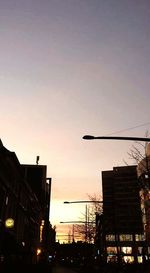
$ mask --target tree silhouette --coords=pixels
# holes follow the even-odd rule
[[[97,194],[92,195],[88,194],[89,201],[91,201],[90,204],[86,205],[86,209],[84,213],[82,213],[82,217],[80,217],[80,220],[84,222],[82,225],[75,225],[75,229],[77,233],[81,235],[82,240],[89,243],[93,243],[95,239],[96,231],[96,214],[102,214],[102,203],[98,203],[102,200],[100,195],[95,195]]]

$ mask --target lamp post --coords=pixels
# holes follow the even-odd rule
[[[74,223],[78,223],[80,221],[64,221],[66,222],[62,221],[59,223],[63,224],[67,224],[65,223],[72,224],[73,224],[72,227],[72,242],[74,242],[74,227]]]
[[[112,136],[95,136],[89,135],[85,135],[84,134],[83,139],[88,140],[102,139],[106,139],[119,140],[124,140],[135,141],[139,141],[150,142],[150,138],[136,137],[128,137]]]
[[[104,201],[96,200],[91,201],[93,200],[78,200],[76,201],[64,201],[64,204],[72,204],[76,203],[74,204],[82,203],[86,203],[85,212],[85,223],[84,221],[85,225],[85,240],[87,243],[88,238],[91,238],[87,235],[90,235],[89,230],[89,224],[94,222],[89,222],[89,211],[87,205],[87,203],[98,203],[102,204],[103,202]],[[82,222],[81,220],[80,222]]]
[[[85,221],[62,221],[59,223],[64,224],[68,224],[66,223],[71,224],[73,224],[72,229],[72,240],[74,243],[74,224],[85,224],[87,228],[87,222]],[[87,235],[85,237],[85,241],[87,241]],[[86,233],[87,234],[87,230]]]
[[[61,224],[70,223],[68,224],[74,223],[78,224],[79,223],[85,223],[85,221],[62,221],[60,222]]]
[[[124,137],[116,136],[96,136],[88,135],[84,135],[83,138],[85,140],[98,140],[96,139],[103,140],[101,139],[105,140],[109,139],[113,140],[117,140],[132,141],[146,142],[150,142],[150,138],[146,137],[128,137],[122,136]]]
[[[80,200],[82,201],[78,200],[80,201],[64,201],[64,204],[68,204],[77,203],[103,203],[103,201],[99,201],[93,200],[94,201],[90,200]]]

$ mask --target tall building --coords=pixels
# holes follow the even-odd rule
[[[137,177],[136,166],[124,166],[122,167],[114,167],[112,171],[103,171],[102,174],[103,199],[103,210],[105,217],[106,225],[106,229],[107,234],[117,233],[118,234],[141,234],[143,231],[141,208],[140,198],[139,191],[139,185]]]
[[[23,257],[23,261],[30,262],[36,262],[37,249],[41,248],[48,253],[50,249],[50,246],[54,247],[55,239],[55,229],[53,229],[49,221],[50,205],[51,182],[51,178],[47,178],[47,165],[21,165],[15,153],[10,151],[4,147],[2,141],[0,141],[0,256],[4,256],[5,258],[12,255],[18,257]]]
[[[13,255],[23,255],[24,261],[27,260],[28,262],[35,258],[36,254],[36,250],[39,244],[40,217],[41,207],[37,197],[27,182],[22,175],[22,171],[20,163],[15,153],[10,151],[4,147],[2,142],[0,140],[0,255],[6,257]]]
[[[120,167],[114,167],[113,170],[105,171],[102,172],[102,178],[103,200],[103,243],[103,247],[107,260],[114,258],[128,260],[136,260],[142,261],[142,251],[144,247],[143,236],[143,226],[141,206],[141,201],[139,191],[139,182],[138,182],[136,166],[124,166]]]
[[[51,178],[47,178],[47,166],[45,165],[38,165],[22,164],[21,166],[23,173],[24,178],[28,183],[33,191],[37,197],[41,206],[41,211],[40,238],[40,246],[43,250],[47,252],[51,251],[51,245],[53,249],[53,247],[54,241],[55,243],[54,233],[55,233],[51,226],[49,219],[50,217],[50,206],[51,186]]]
[[[45,165],[37,165],[25,164],[21,164],[21,167],[24,179],[26,180],[37,197],[42,208],[42,219],[45,220],[47,210],[48,211],[49,211],[50,205],[50,194],[51,186],[50,188],[51,182],[51,180],[47,181],[47,166]],[[49,215],[47,215],[48,219],[46,220],[49,220]]]

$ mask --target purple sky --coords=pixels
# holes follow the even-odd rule
[[[61,221],[69,220],[69,214],[71,219],[75,220],[80,213],[78,207],[67,208],[62,205],[63,200],[70,200],[87,199],[87,194],[100,193],[101,189],[101,171],[111,169],[115,166],[124,165],[123,159],[129,162],[127,153],[131,146],[132,142],[106,141],[88,142],[81,139],[84,134],[106,135],[121,130],[149,122],[150,110],[149,104],[150,94],[149,88],[150,84],[150,0],[128,0],[124,1],[112,0],[29,0],[24,1],[0,0],[0,95],[1,100],[0,115],[0,129],[2,142],[8,149],[16,152],[20,163],[32,164],[36,162],[36,155],[40,156],[40,164],[48,165],[48,176],[52,177],[52,193],[51,216],[52,224],[57,224]],[[146,130],[150,130],[150,124],[137,128],[118,135],[144,136]]]

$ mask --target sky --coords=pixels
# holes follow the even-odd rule
[[[112,141],[108,140],[86,141],[81,138],[85,135],[89,134],[98,136],[105,135],[134,136],[145,136],[146,129],[150,131],[150,109],[149,105],[150,97],[149,87],[150,83],[150,0],[128,0],[124,1],[110,0],[0,0],[0,137],[5,147],[11,151],[15,152],[21,164],[36,164],[36,155],[40,156],[39,164],[47,165],[47,176],[52,178],[51,206],[50,219],[52,225],[57,225],[57,234],[69,232],[70,226],[63,226],[60,221],[78,220],[85,208],[85,204],[64,205],[63,201],[87,200],[88,195],[102,194],[101,171],[110,170],[114,167],[124,165],[124,161],[133,164],[129,158],[128,153],[134,143],[130,141]]]

